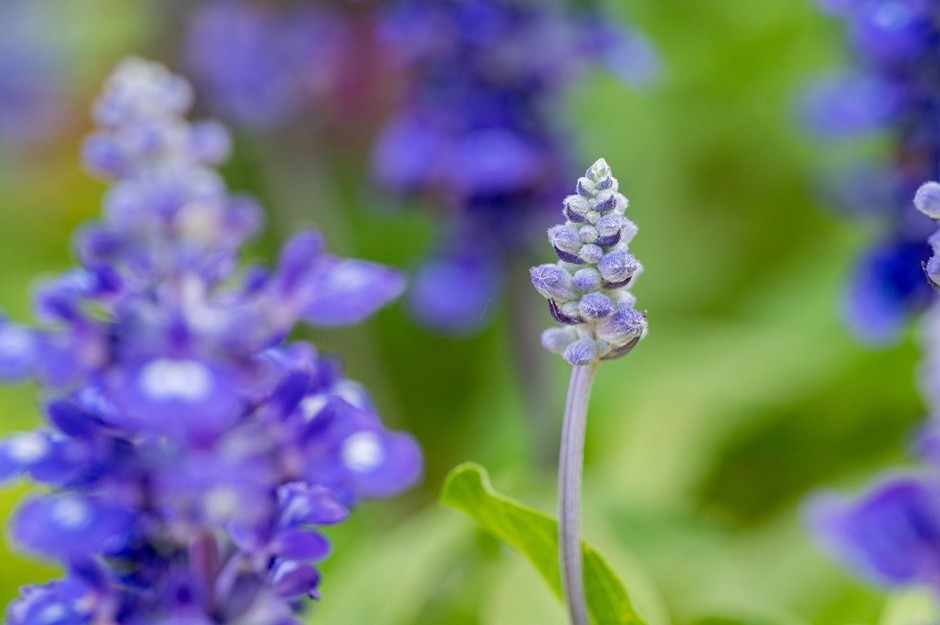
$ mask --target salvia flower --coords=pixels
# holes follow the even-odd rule
[[[422,470],[421,453],[411,436],[385,430],[364,388],[344,377],[337,362],[306,342],[284,342],[298,321],[329,326],[359,322],[398,296],[404,287],[401,274],[378,264],[329,256],[316,232],[299,233],[286,245],[274,270],[240,266],[239,248],[260,226],[260,212],[250,199],[230,195],[213,165],[225,159],[229,143],[225,130],[214,122],[187,123],[192,94],[189,84],[156,64],[133,58],[118,66],[94,108],[98,129],[85,144],[86,165],[111,181],[101,221],[82,228],[75,241],[81,265],[42,286],[35,305],[43,326],[34,329],[6,320],[0,321],[0,376],[9,381],[33,377],[44,387],[45,426],[0,440],[0,482],[26,476],[48,487],[22,505],[12,521],[11,535],[22,548],[60,563],[67,572],[63,580],[27,589],[7,613],[10,625],[115,623],[142,624],[170,623],[260,625],[298,623],[299,597],[318,597],[319,563],[330,551],[320,527],[342,522],[361,499],[392,496],[416,482]]]
[[[397,0],[391,3],[383,30],[391,48],[400,56],[408,84],[403,105],[393,116],[378,139],[374,152],[374,173],[380,185],[402,196],[417,196],[430,201],[443,216],[444,228],[433,259],[417,273],[411,301],[417,318],[430,327],[455,334],[478,330],[497,307],[506,262],[527,248],[518,238],[529,223],[545,220],[545,209],[564,191],[557,186],[571,170],[573,144],[565,117],[566,94],[589,67],[605,66],[633,83],[644,83],[658,72],[658,59],[644,36],[621,25],[592,3],[515,0]]]
[[[923,338],[926,355],[920,371],[922,392],[929,411],[928,419],[916,438],[915,449],[925,465],[916,471],[898,472],[884,478],[859,496],[829,494],[818,497],[809,507],[809,520],[817,536],[828,551],[859,575],[874,583],[890,588],[927,587],[940,595],[940,307],[936,302],[923,318]],[[914,198],[916,208],[935,220],[939,218],[938,205],[940,186],[934,181],[921,186]],[[936,286],[935,258],[924,265],[928,280]],[[936,249],[935,234],[931,241]]]
[[[824,10],[845,22],[854,62],[850,69],[822,79],[807,93],[805,112],[811,126],[824,137],[850,137],[879,132],[889,136],[891,148],[886,162],[862,166],[845,174],[845,180],[837,184],[836,201],[855,213],[866,213],[881,224],[878,239],[863,255],[851,277],[846,300],[846,312],[851,327],[862,337],[877,342],[893,341],[911,318],[925,309],[931,302],[930,288],[920,277],[920,265],[931,253],[924,241],[932,229],[929,222],[910,208],[910,197],[924,180],[938,179],[940,158],[940,100],[935,60],[940,47],[940,25],[933,0],[821,0]]]
[[[560,355],[573,365],[587,365],[597,361],[617,358],[627,353],[647,332],[646,316],[634,308],[635,296],[628,290],[643,268],[629,249],[629,244],[637,231],[636,225],[624,215],[629,201],[618,190],[618,184],[605,160],[600,158],[577,183],[577,193],[564,199],[565,223],[548,229],[548,238],[559,260],[554,264],[539,265],[529,270],[532,283],[541,295],[547,298],[552,317],[564,327],[547,329],[542,336],[543,347]]]

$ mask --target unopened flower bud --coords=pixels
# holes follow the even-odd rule
[[[932,219],[936,220],[940,220],[940,183],[931,181],[924,184],[917,190],[914,200],[914,204],[917,209]]]
[[[572,343],[564,350],[563,357],[571,364],[576,366],[592,364],[596,358],[596,346],[593,340],[587,338],[583,338]]]
[[[572,279],[569,273],[557,265],[551,264],[544,264],[530,269],[531,282],[542,296],[560,302],[568,301],[576,297],[572,284]]]

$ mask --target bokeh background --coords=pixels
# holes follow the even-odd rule
[[[603,71],[588,75],[569,95],[578,160],[564,184],[601,155],[609,161],[641,229],[633,249],[647,269],[634,291],[649,314],[651,334],[629,358],[604,365],[597,381],[588,436],[585,500],[585,535],[611,560],[651,623],[876,623],[886,595],[855,580],[820,552],[803,525],[800,506],[814,489],[858,486],[881,468],[905,462],[908,439],[923,411],[914,380],[921,351],[915,326],[898,345],[876,348],[861,343],[845,328],[840,307],[846,277],[871,228],[825,207],[816,188],[837,162],[861,151],[878,155],[880,141],[836,147],[809,136],[796,114],[800,91],[813,77],[844,62],[841,28],[806,0],[636,0],[610,3],[610,11],[648,34],[663,58],[663,75],[644,89],[632,89]],[[446,471],[467,459],[487,465],[499,489],[550,512],[554,507],[552,432],[558,428],[568,367],[557,357],[539,354],[547,378],[540,408],[531,407],[517,323],[497,300],[493,322],[477,335],[454,338],[424,330],[400,303],[358,329],[309,333],[321,348],[341,353],[350,375],[369,386],[388,425],[417,435],[428,457],[423,486],[393,501],[365,504],[350,522],[329,532],[337,549],[324,567],[323,600],[309,621],[347,625],[515,625],[564,623],[563,610],[526,562],[477,531],[470,521],[435,502]],[[79,154],[93,96],[113,64],[131,52],[164,61],[185,74],[180,39],[188,3],[70,0],[11,29],[0,22],[0,74],[48,72],[49,93],[20,112],[12,127],[24,130],[40,118],[38,136],[7,133],[0,144],[0,306],[17,320],[30,320],[30,290],[38,276],[73,265],[69,232],[99,210],[103,186],[81,171]],[[326,230],[333,251],[413,269],[441,235],[434,214],[388,198],[370,181],[370,147],[394,100],[379,93],[360,106],[309,111],[303,123],[262,130],[236,125],[235,157],[223,169],[232,188],[259,196],[269,215],[269,229],[248,255],[266,259],[293,228],[314,223]],[[5,542],[0,553],[0,604],[13,600],[20,585],[45,580],[55,572]],[[34,387],[0,388],[0,432],[33,428],[40,420]],[[505,299],[531,311],[532,335],[551,322],[542,298],[524,282],[524,265],[507,269]],[[6,519],[31,485],[19,484],[0,489],[0,519]],[[367,77],[376,60],[367,58],[342,70]],[[4,59],[19,46],[49,54]]]

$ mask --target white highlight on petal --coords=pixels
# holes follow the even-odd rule
[[[0,356],[8,358],[17,359],[27,356],[32,352],[34,345],[34,340],[31,334],[27,331],[15,326],[7,325],[0,328]]]
[[[341,454],[343,464],[353,472],[365,473],[374,469],[383,462],[385,455],[378,435],[374,432],[359,432],[347,438],[343,444]]]
[[[371,284],[372,273],[365,268],[360,263],[347,261],[339,263],[330,269],[327,275],[325,288],[331,292],[344,293],[353,293],[357,292]]]
[[[190,360],[177,360],[164,358],[155,360],[144,367],[141,371],[138,378],[141,389],[151,398],[159,400],[178,399],[189,402],[196,402],[206,398],[210,394],[212,385],[212,377],[207,367],[201,363]]]
[[[46,438],[39,434],[35,433],[26,433],[11,437],[6,444],[9,457],[14,461],[25,464],[33,463],[41,459],[46,456],[50,449],[50,445]]]
[[[64,497],[55,502],[50,513],[51,517],[56,524],[66,529],[79,529],[89,524],[93,516],[93,512],[91,508],[87,503],[76,497]]]
[[[238,510],[240,502],[238,492],[234,489],[230,487],[217,487],[209,492],[206,496],[204,505],[209,517],[216,520],[229,518]]]
[[[368,407],[367,394],[365,387],[357,382],[350,380],[341,380],[332,387],[331,392],[351,405],[360,409],[364,409]]]
[[[306,421],[312,421],[323,409],[327,405],[328,401],[327,397],[323,393],[306,397],[300,402],[300,409],[303,416]]]

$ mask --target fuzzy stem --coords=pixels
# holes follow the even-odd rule
[[[581,496],[587,415],[591,389],[598,364],[573,367],[567,397],[561,442],[559,466],[559,550],[564,596],[572,625],[589,625],[583,570],[581,542]]]

